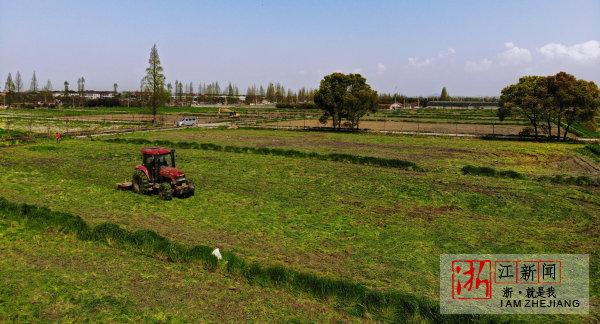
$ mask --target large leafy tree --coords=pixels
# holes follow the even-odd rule
[[[528,76],[521,78],[517,84],[510,85],[502,90],[498,115],[501,120],[510,115],[517,115],[527,118],[536,131],[540,121],[545,121],[549,138],[552,137],[552,125],[557,124],[556,139],[566,139],[573,124],[577,122],[585,123],[593,121],[600,105],[600,91],[595,83],[583,80],[579,80],[573,76],[564,72],[560,72],[556,75],[544,77],[538,76]]]
[[[165,102],[167,98],[165,88],[165,78],[156,45],[154,44],[150,52],[149,65],[146,71],[146,75],[143,80],[144,89],[149,97],[149,102],[152,109],[153,123],[156,123],[156,117],[158,106]]]
[[[578,100],[576,96],[576,91],[577,79],[572,75],[560,71],[557,75],[547,77],[548,83],[549,94],[552,98],[552,107],[554,110],[553,114],[555,115],[557,127],[557,138],[560,139],[561,135],[561,127],[567,110],[574,106]]]
[[[376,111],[378,98],[377,93],[366,83],[366,79],[359,74],[353,74],[334,73],[325,76],[314,96],[314,101],[317,106],[324,111],[320,121],[325,124],[331,117],[334,128],[340,129],[342,125],[342,120],[346,119],[350,128],[358,128],[360,119],[368,112],[372,112]]]
[[[508,86],[502,90],[499,104],[498,117],[502,120],[511,115],[515,115],[527,118],[532,126],[536,137],[539,135],[539,127],[545,116],[545,111],[548,107],[547,99],[548,95],[547,78],[540,76],[526,76],[519,79],[518,83]]]
[[[557,131],[557,138],[565,140],[572,125],[576,122],[587,122],[593,120],[598,109],[600,96],[597,84],[583,80],[579,80],[572,75],[564,72],[559,72],[558,74],[548,77],[548,84],[549,94],[552,99],[553,112],[556,117]],[[561,127],[564,129],[561,135]]]
[[[600,105],[600,91],[598,87],[594,82],[582,80],[577,80],[576,84],[574,85],[573,94],[574,99],[572,103],[568,108],[564,110],[564,121],[565,125],[563,135],[563,140],[566,140],[568,133],[575,122],[580,122],[584,123],[594,121],[597,112]],[[591,124],[595,126],[595,122]]]

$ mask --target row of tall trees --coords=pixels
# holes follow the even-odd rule
[[[16,72],[14,80],[10,71],[8,74],[4,84],[4,92],[6,93],[4,97],[3,103],[9,105],[15,104],[20,105],[33,106],[33,103],[41,102],[46,103],[49,98],[51,98],[52,84],[49,79],[44,86],[40,88],[36,72],[34,71],[28,88],[26,89],[21,75],[19,71]]]
[[[315,91],[311,89],[301,88],[297,91],[287,89],[279,83],[269,83],[266,89],[261,85],[258,89],[255,85],[248,87],[246,94],[246,103],[252,103],[261,102],[261,101],[293,103],[312,101]],[[226,87],[222,88],[218,82],[200,84],[196,90],[192,82],[185,83],[175,80],[175,85],[168,83],[165,85],[167,92],[177,99],[183,100],[184,97],[193,96],[217,96],[240,97],[240,92],[238,86],[229,82]],[[15,78],[9,72],[4,86],[5,92],[25,92],[22,78],[20,72],[17,71]],[[30,83],[29,92],[48,91],[53,91],[51,80],[47,80],[46,85],[40,90],[35,70]],[[85,79],[83,76],[77,79],[77,88],[76,92],[82,95],[85,93]],[[70,83],[66,80],[63,84],[63,92],[67,95],[72,91],[69,87]],[[143,79],[141,83],[140,92],[144,92],[147,80]],[[118,83],[113,83],[113,93],[118,94]]]
[[[302,87],[297,92],[291,89],[287,89],[279,83],[270,82],[265,89],[262,85],[257,88],[255,84],[246,90],[246,103],[258,103],[264,100],[274,103],[287,103],[291,104],[296,103],[312,102],[315,90]],[[224,96],[229,97],[229,102],[237,102],[240,92],[238,86],[229,82],[226,87],[222,88],[218,82],[206,83],[201,83],[196,90],[192,82],[186,83],[175,80],[174,87],[170,82],[165,85],[167,93],[179,101],[191,101],[193,96],[202,96],[209,101],[209,97],[216,96],[220,97]],[[23,82],[20,72],[17,72],[14,81],[11,73],[9,73],[4,87],[6,92],[23,92]],[[85,92],[85,79],[83,76],[77,79],[77,88],[76,92],[82,97]],[[37,77],[34,70],[30,85],[29,92],[36,92],[40,91]],[[70,83],[66,80],[63,84],[63,92],[64,96],[69,96],[72,91],[69,87]],[[147,90],[146,85],[148,80],[145,77],[140,84],[140,92],[143,94]],[[49,79],[41,91],[53,91],[52,84]],[[114,82],[113,87],[114,94],[118,93],[118,85]],[[155,55],[159,55],[156,51]]]
[[[38,79],[35,70],[33,73],[28,90],[25,90],[20,72],[17,70],[14,80],[10,71],[4,84],[4,92],[31,92],[50,91],[54,90],[50,79],[48,79],[44,86],[40,88]],[[77,92],[81,94],[85,93],[85,79],[83,76],[77,79]],[[114,82],[113,87],[113,91],[116,95],[118,88],[118,84]],[[65,81],[63,84],[68,91],[69,82]]]
[[[18,93],[23,92],[53,91],[51,80],[47,80],[46,84],[40,90],[38,79],[34,70],[28,90],[25,89],[21,74],[17,70],[14,80],[11,73],[9,72],[6,80],[4,84],[4,91],[9,93],[14,92]]]
[[[600,106],[600,90],[594,82],[581,80],[565,72],[559,72],[558,74],[549,76],[527,76],[520,78],[518,83],[506,87],[502,90],[499,103],[498,117],[502,120],[509,116],[519,116],[528,119],[537,138],[541,133],[546,134],[548,138],[554,137],[565,140],[573,125],[578,122],[582,123],[593,122]],[[556,125],[556,130],[553,135],[553,125]]]
[[[296,91],[291,89],[287,89],[279,83],[270,82],[267,87],[253,85],[248,87],[245,94],[245,102],[248,104],[261,102],[265,100],[272,103],[295,103],[312,102],[315,90],[303,87]],[[174,86],[170,83],[166,84],[167,91],[177,100],[189,100],[190,96],[208,97],[215,96],[224,97],[229,97],[230,102],[241,96],[238,86],[229,82],[226,87],[222,88],[218,82],[206,83],[201,83],[196,90],[192,82],[188,83],[183,83],[176,80]]]
[[[280,103],[293,104],[311,102],[314,100],[314,95],[316,90],[303,87],[296,91],[289,89],[286,90],[285,87],[278,83],[269,83],[266,90],[264,89],[262,85],[258,87],[255,84],[247,88],[245,99],[247,103],[258,103],[264,100],[274,103]]]

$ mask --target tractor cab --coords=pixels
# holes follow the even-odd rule
[[[144,148],[141,150],[142,156],[142,165],[149,171],[160,171],[161,167],[166,167],[175,168],[175,151],[167,148],[157,148]]]
[[[167,178],[169,180],[176,180],[171,178],[178,176],[180,172],[178,172],[175,166],[175,150],[158,147],[153,147],[151,148],[144,148],[141,150],[142,156],[142,164],[143,168],[139,168],[145,172],[151,181],[157,181],[161,178]]]

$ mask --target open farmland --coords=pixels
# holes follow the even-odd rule
[[[223,129],[208,130],[198,129],[184,129],[160,132],[143,132],[121,136],[118,138],[142,138],[152,140],[164,140],[197,142],[224,145],[293,149],[309,152],[331,153],[344,153],[400,159],[413,161],[430,170],[456,172],[464,165],[471,164],[495,167],[539,175],[547,175],[563,173],[571,175],[598,175],[600,169],[591,158],[577,153],[584,146],[579,144],[541,143],[510,141],[503,141],[442,137],[402,136],[375,134],[347,134],[332,132],[314,132],[244,129],[231,130]]]
[[[360,128],[376,131],[423,133],[456,134],[488,135],[517,135],[524,127],[523,125],[468,123],[453,123],[434,121],[422,121],[370,120],[366,120],[360,123]],[[284,126],[297,128],[308,127],[332,127],[331,122],[326,125],[321,124],[318,120],[290,120],[268,123],[265,125],[276,126]]]
[[[422,133],[484,135],[517,135],[528,124],[525,120],[511,117],[502,122],[497,119],[495,109],[441,109],[422,108],[391,111],[383,110],[366,116],[360,124],[360,128],[376,131]],[[37,132],[55,131],[68,132],[87,130],[113,130],[136,127],[147,128],[152,120],[147,108],[131,107],[98,107],[88,108],[38,109],[34,111],[27,109],[12,109],[0,113],[0,122],[16,129]],[[322,112],[314,109],[295,109],[287,108],[281,109],[270,106],[232,106],[227,108],[214,106],[210,107],[162,107],[156,121],[162,126],[173,126],[177,120],[187,116],[195,116],[200,124],[219,123],[225,122],[242,126],[265,127],[281,126],[295,128],[331,126],[331,122],[325,126],[317,121]],[[227,112],[219,112],[219,108],[236,112],[237,116],[233,118],[229,117]],[[594,137],[594,133],[586,132],[582,126],[581,136]]]
[[[598,187],[557,184],[542,181],[463,175],[460,169],[464,165],[489,166],[533,176],[568,175],[598,177],[598,160],[578,144],[490,141],[475,139],[257,130],[185,130],[133,133],[118,138],[196,142],[235,146],[292,149],[306,152],[355,154],[416,162],[423,171],[304,158],[178,148],[178,164],[197,185],[195,197],[164,202],[153,196],[143,196],[115,190],[115,183],[128,179],[139,160],[140,144],[107,142],[103,140],[69,140],[59,143],[48,142],[1,148],[2,184],[0,195],[14,202],[24,202],[78,215],[93,226],[108,221],[130,230],[149,229],[180,243],[215,246],[261,264],[281,266],[326,277],[348,279],[378,291],[396,291],[436,301],[438,290],[439,254],[450,253],[591,253],[592,314],[585,318],[566,317],[571,320],[598,320],[600,274],[598,266],[600,200]],[[209,310],[181,299],[201,298],[220,301],[237,300],[240,311],[227,317],[198,315],[207,320],[293,319],[292,313],[305,320],[386,319],[385,314],[356,314],[331,299],[321,300],[300,293],[249,284],[246,280],[162,260],[156,261],[131,251],[81,241],[55,231],[31,232],[15,222],[1,220],[3,259],[16,258],[14,279],[5,278],[1,300],[19,290],[35,289],[45,297],[32,308],[23,308],[20,319],[35,318],[52,310],[56,319],[68,318],[72,309],[88,311],[73,319],[136,319],[182,319],[180,309],[196,315]],[[93,297],[82,293],[73,299],[69,283],[85,279],[84,289],[97,289],[91,278],[110,283]],[[55,286],[28,284],[24,273],[30,268],[40,281],[40,269],[51,269]],[[272,302],[272,314],[256,310],[249,296],[268,295]],[[147,288],[169,302],[149,306],[143,298]],[[28,294],[21,294],[9,307],[13,310],[32,302]],[[185,284],[191,281],[198,287],[216,287],[201,294]],[[69,267],[57,266],[61,250],[67,255]],[[69,268],[98,269],[70,275]],[[40,240],[49,241],[45,247],[37,250]],[[299,307],[292,296],[303,297]],[[14,240],[12,233],[25,233]],[[120,292],[120,281],[127,288]],[[162,276],[177,279],[167,282]]]

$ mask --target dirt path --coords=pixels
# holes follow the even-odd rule
[[[92,121],[96,122],[100,121],[115,122],[150,122],[153,120],[153,116],[150,114],[110,114],[106,115],[99,115],[77,116],[68,116],[60,118],[64,120],[77,121]],[[161,114],[156,116],[157,121],[163,124],[176,124],[174,123],[185,115],[171,114]],[[199,123],[208,123],[213,122],[218,120],[215,118],[203,117],[196,117]]]

